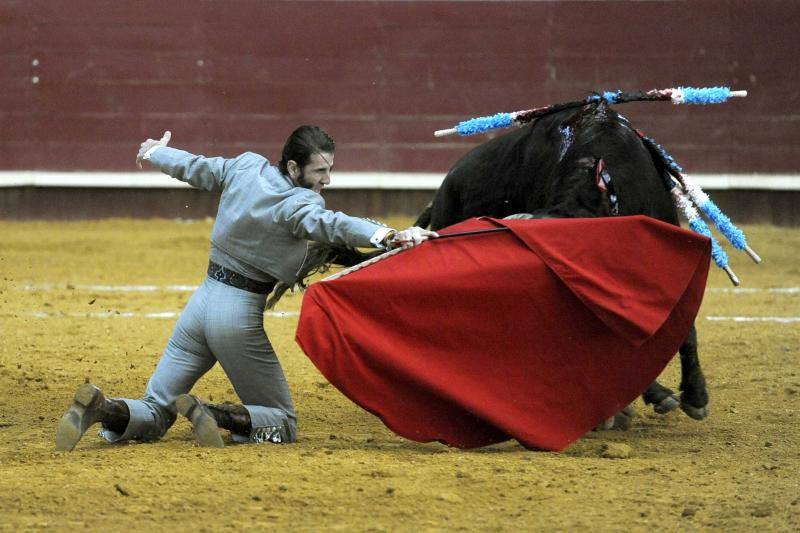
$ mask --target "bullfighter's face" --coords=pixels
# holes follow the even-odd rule
[[[317,152],[311,155],[308,164],[300,168],[294,161],[289,161],[287,168],[292,179],[301,187],[310,189],[319,194],[320,194],[324,186],[329,185],[331,172],[334,162],[334,154],[329,152]]]

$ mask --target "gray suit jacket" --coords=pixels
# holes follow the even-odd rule
[[[199,188],[211,191],[221,191],[221,198],[211,240],[216,247],[235,258],[286,283],[294,282],[305,257],[309,240],[363,247],[372,246],[370,239],[381,226],[374,222],[326,209],[323,197],[308,189],[298,187],[262,156],[249,152],[232,159],[217,157],[209,158],[168,147],[161,147],[151,153],[150,162],[164,173]]]

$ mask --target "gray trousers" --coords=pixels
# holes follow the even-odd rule
[[[124,399],[130,411],[130,420],[125,432],[120,434],[104,428],[101,434],[109,443],[130,440],[156,440],[163,436],[175,421],[177,412],[173,401],[181,394],[188,393],[201,377],[219,362],[253,421],[251,435],[233,435],[234,440],[240,442],[294,442],[296,438],[296,416],[285,375],[263,328],[263,320],[266,297],[229,286],[207,277],[190,299],[181,315],[141,400]]]

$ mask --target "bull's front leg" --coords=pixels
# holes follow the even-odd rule
[[[657,381],[653,382],[643,394],[643,399],[646,404],[652,404],[655,412],[665,414],[679,407],[690,417],[700,421],[708,416],[708,396],[705,378],[699,363],[697,333],[694,325],[679,350],[681,365],[681,381],[680,388],[682,392],[679,397],[669,388],[662,385]]]
[[[681,378],[680,391],[681,389],[680,404],[681,408],[687,415],[696,420],[702,420],[708,416],[708,395],[705,378],[699,363],[697,333],[694,324],[688,336],[680,348],[681,372]]]

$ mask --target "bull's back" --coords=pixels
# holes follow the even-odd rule
[[[563,163],[566,146],[564,136],[568,128],[586,130],[586,120],[592,121],[592,131],[575,132],[575,142],[582,135],[586,140],[585,153],[570,155],[576,158],[587,156],[603,159],[614,183],[622,215],[642,214],[677,224],[677,213],[661,176],[663,170],[658,167],[636,131],[612,109],[603,109],[601,114],[593,116],[597,109],[593,106],[566,110],[541,118],[521,128],[476,146],[454,164],[446,176],[432,204],[430,222],[431,229],[438,229],[472,217],[487,216],[500,218],[513,214],[545,209],[552,198],[551,183],[558,167]]]
[[[430,225],[432,229],[438,229],[472,217],[485,216],[500,218],[529,210],[532,197],[541,196],[542,183],[539,177],[548,173],[554,163],[553,159],[557,149],[552,138],[552,123],[559,120],[557,116],[541,119],[479,145],[472,149],[455,163],[446,176],[432,204]]]

